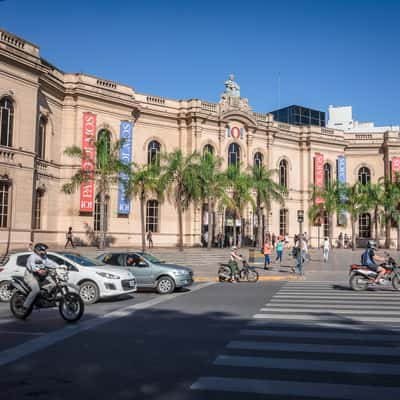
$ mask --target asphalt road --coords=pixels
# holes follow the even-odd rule
[[[36,313],[26,322],[9,320],[7,305],[0,305],[0,391],[2,399],[155,399],[159,400],[270,399],[375,399],[380,396],[386,400],[400,398],[400,293],[382,289],[358,294],[337,283],[298,281],[294,282],[270,282],[230,284],[207,283],[193,286],[190,291],[179,292],[169,296],[159,296],[153,293],[140,293],[131,298],[115,302],[100,303],[87,308],[85,319],[73,327],[65,326],[55,310]]]

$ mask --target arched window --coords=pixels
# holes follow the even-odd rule
[[[47,120],[46,118],[42,116],[39,121],[39,132],[37,144],[37,151],[38,158],[43,159],[45,159],[46,139],[46,134]]]
[[[262,153],[258,152],[256,152],[254,156],[254,167],[256,167],[258,168],[262,166],[263,162],[263,157]]]
[[[159,226],[158,216],[159,212],[158,207],[159,207],[158,202],[157,200],[148,200],[146,206],[146,232],[158,232]]]
[[[370,238],[371,236],[371,217],[369,213],[364,213],[359,216],[359,237],[362,238]]]
[[[231,143],[229,146],[228,151],[228,164],[229,166],[233,165],[234,166],[239,167],[240,163],[240,149],[239,145],[235,143]]]
[[[14,108],[12,100],[8,97],[3,97],[0,101],[0,145],[12,147],[13,135],[13,128],[14,112]]]
[[[289,187],[288,186],[288,174],[287,161],[283,159],[283,160],[280,161],[279,166],[279,184],[285,188]]]
[[[100,231],[100,194],[97,194],[95,198],[94,219],[94,231]],[[104,231],[107,232],[108,230],[108,205],[109,199],[107,195],[106,197],[104,207]]]
[[[160,143],[154,140],[150,142],[148,146],[148,164],[152,164],[159,163],[160,155],[160,147],[161,149]]]
[[[105,140],[107,150],[110,151],[111,139],[111,134],[109,130],[105,129],[101,129],[98,133],[97,137],[97,141],[99,141],[103,139]]]
[[[214,154],[214,147],[212,145],[208,144],[206,144],[203,149],[203,154],[205,154],[207,152],[212,155]]]
[[[7,228],[8,226],[9,203],[9,193],[10,185],[6,182],[0,182],[0,228]]]
[[[325,189],[329,188],[330,187],[332,174],[331,173],[331,166],[329,163],[325,163],[324,166],[324,181]]]
[[[280,221],[279,234],[282,236],[286,235],[286,234],[288,231],[288,210],[286,209],[280,209]]]
[[[361,167],[358,172],[358,179],[361,184],[365,185],[371,182],[371,173],[369,168],[365,167]]]
[[[38,189],[36,192],[35,200],[34,217],[34,225],[33,229],[41,230],[41,220],[42,212],[41,214],[42,208],[42,201],[44,193],[43,190]]]

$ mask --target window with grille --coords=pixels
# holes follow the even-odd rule
[[[258,153],[255,153],[254,158],[254,167],[259,168],[262,166],[263,162],[263,157],[261,153],[260,152],[256,152]]]
[[[7,228],[8,226],[9,201],[9,188],[10,188],[9,184],[8,184],[4,182],[0,182],[0,228]]]
[[[324,166],[324,179],[325,189],[327,189],[330,187],[331,183],[331,166],[329,163],[325,163]]]
[[[160,160],[160,150],[161,146],[159,142],[153,140],[153,141],[150,142],[148,146],[148,164],[158,164]]]
[[[359,216],[359,237],[362,238],[370,238],[371,236],[371,217],[369,213],[364,213]]]
[[[328,215],[325,210],[323,216],[323,223],[324,237],[329,237],[329,220]]]
[[[231,165],[234,166],[239,167],[240,163],[240,148],[238,144],[234,143],[231,143],[228,149],[228,165],[231,166]]]
[[[12,147],[13,133],[14,109],[13,103],[11,99],[7,97],[3,97],[0,101],[0,145]]]
[[[37,190],[35,199],[34,218],[34,225],[33,229],[41,230],[41,217],[42,216],[41,212],[42,208],[42,204],[43,192],[39,190]]]
[[[158,201],[156,200],[149,200],[148,202],[147,200],[146,211],[146,232],[158,232],[159,225],[158,218]]]
[[[208,144],[204,146],[203,150],[203,154],[206,154],[207,152],[212,155],[214,154],[214,149],[212,145]]]
[[[98,194],[95,199],[94,218],[94,231],[100,231],[100,195]],[[107,196],[105,201],[104,208],[104,231],[106,232],[108,229],[108,199]]]
[[[280,216],[279,233],[280,235],[285,236],[288,231],[288,210],[286,209],[280,209]]]
[[[288,186],[287,165],[287,161],[285,160],[281,160],[279,164],[279,184],[285,188],[289,187]]]
[[[370,183],[371,178],[371,174],[370,169],[366,167],[363,167],[359,169],[358,174],[358,179],[361,184],[365,185],[369,183]]]
[[[41,117],[39,123],[39,133],[37,145],[37,152],[38,158],[43,159],[45,159],[46,137],[46,133],[47,121],[45,117]]]

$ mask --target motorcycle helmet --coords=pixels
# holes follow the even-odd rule
[[[369,240],[367,246],[369,248],[373,250],[376,250],[377,248],[376,242],[373,240]]]
[[[39,255],[41,256],[45,255],[48,248],[49,247],[45,244],[41,243],[36,243],[34,247],[34,252]]]
[[[233,251],[237,250],[237,247],[236,246],[232,246],[231,249]]]

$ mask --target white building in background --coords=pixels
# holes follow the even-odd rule
[[[375,126],[374,122],[361,122],[353,119],[352,110],[352,106],[334,106],[330,105],[328,108],[328,120],[327,127],[329,128],[343,130],[346,132],[372,133],[376,133],[390,131],[400,131],[400,126]]]

